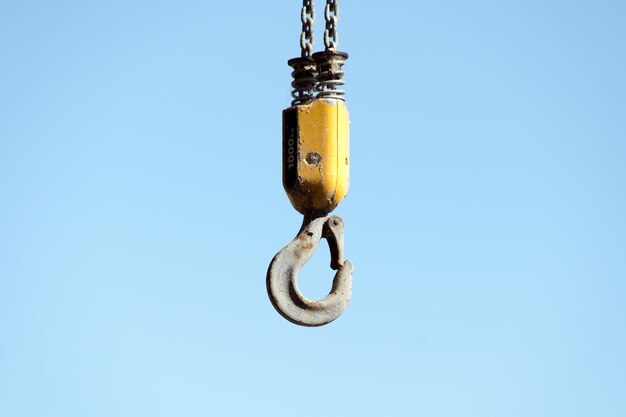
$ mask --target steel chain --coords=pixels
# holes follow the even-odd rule
[[[337,25],[339,18],[339,13],[338,0],[326,0],[325,13],[324,13],[326,25],[324,35],[324,42],[326,50],[333,49],[337,49],[339,40],[338,35],[337,29]]]
[[[314,46],[314,36],[313,32],[315,16],[314,0],[303,0],[303,6],[301,11],[302,31],[300,39],[301,53],[301,57],[308,57],[312,55]]]

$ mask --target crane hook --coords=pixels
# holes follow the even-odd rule
[[[313,327],[327,324],[339,317],[347,307],[351,296],[352,288],[352,263],[348,260],[343,261],[343,220],[338,216],[310,218],[306,215],[298,236],[275,255],[268,269],[266,283],[269,297],[275,309],[286,319],[298,325]],[[327,240],[331,254],[331,268],[337,271],[334,277],[332,287],[328,295],[324,299],[317,301],[309,300],[300,293],[297,284],[298,272],[313,254],[322,237]]]

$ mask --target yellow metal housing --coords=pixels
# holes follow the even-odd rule
[[[337,99],[324,98],[314,100],[308,103],[291,107],[283,111],[283,185],[294,208],[303,214],[319,213],[326,214],[332,211],[343,199],[347,193],[349,185],[349,116],[345,103]]]

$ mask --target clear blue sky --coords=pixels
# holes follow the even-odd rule
[[[300,1],[38,1],[0,2],[0,416],[5,417],[269,416],[624,417],[626,410],[626,3],[622,1],[341,1],[340,49],[347,51],[347,100],[352,122],[351,193],[337,211],[346,221],[346,256],[355,263],[353,300],[345,314],[327,327],[312,329],[293,326],[275,313],[265,293],[265,271],[273,255],[294,236],[302,220],[289,204],[280,184],[281,110],[289,105],[290,58],[298,55]],[[333,279],[326,244],[301,274],[300,287],[309,298],[322,298]],[[322,46],[322,2],[318,0],[317,50]]]

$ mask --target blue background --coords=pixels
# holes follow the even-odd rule
[[[0,1],[0,416],[36,416],[474,416],[625,416],[626,406],[626,2],[615,1],[409,2],[341,1],[340,48],[351,53],[346,68],[352,139],[351,192],[337,211],[346,221],[346,256],[355,262],[353,302],[343,316],[326,328],[299,328],[278,317],[267,299],[264,274],[273,255],[295,235],[301,220],[284,195],[280,180],[281,110],[289,105],[289,58],[299,55],[300,1],[109,1]],[[322,298],[333,279],[326,244],[300,275],[301,290],[311,298]],[[317,46],[322,48],[322,2],[318,0]]]

